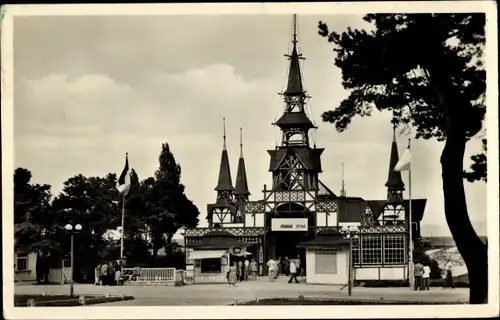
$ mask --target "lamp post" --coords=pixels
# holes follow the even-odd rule
[[[352,295],[353,277],[353,269],[354,265],[353,260],[353,253],[352,255],[353,247],[353,239],[359,238],[357,234],[359,230],[357,226],[343,226],[341,230],[342,233],[344,233],[346,240],[347,238],[349,242],[348,275],[348,295],[350,296]]]
[[[79,223],[74,226],[70,224],[65,225],[66,232],[67,230],[70,234],[71,243],[70,244],[70,264],[71,272],[70,287],[70,296],[73,296],[74,292],[74,279],[73,281],[74,275],[74,234],[82,230],[82,227]]]

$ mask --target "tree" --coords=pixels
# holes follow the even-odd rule
[[[69,245],[68,236],[63,227],[67,224],[81,224],[83,228],[74,238],[75,266],[84,267],[93,267],[98,263],[99,259],[104,257],[110,244],[103,236],[107,231],[116,229],[121,223],[121,205],[116,187],[116,174],[109,174],[105,177],[86,177],[81,174],[70,178],[65,182],[62,192],[54,199],[52,207],[56,214],[54,221],[56,226],[53,230],[53,235],[61,244],[61,253],[65,255],[69,253]]]
[[[180,227],[193,227],[197,225],[199,212],[197,208],[187,197],[184,192],[185,187],[181,182],[181,166],[177,164],[174,156],[170,149],[168,143],[164,143],[159,158],[159,167],[155,174],[155,178],[151,188],[148,191],[149,211],[151,214],[148,218],[152,240],[153,250],[153,260],[161,247],[170,247],[173,236]]]
[[[131,175],[131,189],[126,197],[125,216],[125,238],[124,242],[125,248],[125,255],[127,258],[127,263],[134,265],[148,261],[150,255],[149,253],[150,245],[147,240],[148,238],[148,228],[147,223],[150,212],[149,211],[148,200],[149,178],[145,180],[146,184],[140,182],[140,180],[136,172],[132,168]]]
[[[375,108],[379,110],[392,112],[394,123],[408,125],[415,129],[416,138],[430,139],[435,138],[445,143],[441,158],[445,216],[454,241],[468,268],[470,287],[470,303],[486,303],[488,288],[487,267],[487,249],[475,232],[469,219],[464,188],[464,156],[467,141],[481,130],[485,111],[485,72],[481,61],[485,38],[485,14],[368,14],[363,19],[376,27],[374,31],[348,29],[341,34],[329,31],[326,24],[319,22],[319,34],[335,45],[335,65],[342,69],[343,85],[351,94],[333,110],[325,112],[322,116],[324,121],[334,124],[338,131],[344,131],[355,115],[369,116]]]
[[[30,171],[24,168],[16,168],[14,175],[14,213],[15,249],[39,253],[43,251],[57,250],[58,244],[47,237],[50,230],[52,222],[52,215],[50,202],[52,197],[50,185],[31,184],[32,175]]]

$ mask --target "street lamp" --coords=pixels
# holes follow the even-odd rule
[[[353,278],[353,274],[354,270],[353,269],[354,265],[353,260],[353,239],[357,239],[358,238],[358,234],[359,228],[356,226],[349,225],[351,226],[344,226],[341,228],[341,232],[345,235],[345,238],[349,240],[349,245],[348,278],[348,295],[351,296],[352,294]]]
[[[73,281],[74,275],[74,234],[77,233],[82,230],[82,227],[79,223],[74,226],[70,224],[67,224],[64,229],[70,233],[71,242],[70,247],[70,265],[71,271],[70,288],[70,296],[73,296],[74,292],[74,279]]]

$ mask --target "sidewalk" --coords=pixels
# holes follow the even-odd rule
[[[301,295],[308,299],[357,299],[422,302],[450,302],[463,303],[468,301],[469,290],[462,288],[451,289],[433,288],[429,291],[415,291],[410,288],[371,288],[355,287],[352,291],[352,296],[348,296],[347,287],[341,290],[340,286],[296,284],[288,284],[285,278],[281,277],[276,282],[269,282],[264,278],[252,281],[237,283],[235,287],[230,287],[226,284],[219,284],[189,285],[181,287],[169,286],[141,286],[137,285],[106,287],[84,284],[75,284],[75,294],[102,294],[119,295],[123,294],[134,296],[135,300],[106,304],[104,306],[121,305],[153,306],[168,305],[223,305],[257,299],[282,298],[297,298]],[[48,294],[66,294],[70,291],[68,285],[15,285],[15,294],[40,294],[44,292]]]

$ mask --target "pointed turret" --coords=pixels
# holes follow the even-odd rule
[[[397,202],[402,201],[402,193],[405,189],[404,187],[404,183],[402,179],[400,171],[395,171],[394,168],[399,160],[398,150],[397,146],[396,137],[396,127],[394,124],[393,129],[393,138],[390,157],[388,179],[385,185],[387,187],[388,193],[387,191],[388,202]]]
[[[305,99],[308,97],[304,89],[300,67],[300,60],[305,58],[301,56],[303,55],[298,53],[297,42],[297,31],[296,33],[297,18],[294,14],[293,19],[294,34],[293,32],[293,46],[291,54],[285,56],[289,58],[290,64],[286,89],[282,94],[286,105],[284,114],[281,117],[275,124],[285,133],[283,141],[284,145],[294,144],[307,145],[309,144],[308,131],[309,130],[315,127],[305,113]],[[302,136],[300,140],[289,141],[291,136],[296,134]]]
[[[237,172],[236,183],[234,191],[234,195],[236,196],[237,200],[244,201],[248,200],[249,193],[246,172],[245,163],[243,155],[242,131],[240,127],[240,155]]]
[[[228,158],[228,154],[226,146],[225,117],[223,120],[223,148],[221,158],[220,166],[218,183],[215,190],[219,192],[232,192],[234,189],[232,182],[229,162]]]

